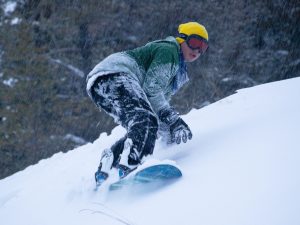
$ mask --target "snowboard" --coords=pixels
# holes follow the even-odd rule
[[[114,183],[113,183],[109,186],[109,190],[112,191],[121,189],[125,187],[133,187],[155,183],[156,184],[165,185],[181,177],[182,173],[179,168],[173,165],[169,164],[156,164],[158,165],[153,165],[146,167],[131,175],[130,174],[126,177]]]

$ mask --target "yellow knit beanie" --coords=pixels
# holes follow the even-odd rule
[[[178,32],[183,34],[190,35],[194,34],[198,35],[202,37],[208,41],[208,33],[205,27],[202,25],[196,22],[187,22],[189,23],[180,24],[178,28]],[[177,42],[180,44],[185,41],[183,38],[177,37],[176,38]]]

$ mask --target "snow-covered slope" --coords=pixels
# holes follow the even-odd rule
[[[194,110],[184,117],[194,133],[193,140],[183,145],[167,147],[158,140],[155,150],[154,158],[162,160],[169,159],[177,162],[183,172],[183,177],[171,185],[151,191],[135,190],[127,190],[119,192],[94,191],[94,180],[93,176],[98,164],[101,151],[109,146],[125,132],[121,127],[115,128],[110,136],[103,134],[92,144],[88,144],[67,153],[58,153],[52,157],[0,181],[0,211],[1,225],[12,225],[95,224],[111,225],[124,224],[147,225],[177,225],[182,224],[227,225],[300,225],[300,117],[300,77],[241,90],[235,94],[200,110]]]

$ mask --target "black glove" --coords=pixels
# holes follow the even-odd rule
[[[175,143],[179,144],[181,143],[181,139],[185,144],[187,141],[187,139],[192,139],[192,134],[190,129],[186,123],[179,117],[175,122],[176,123],[171,124],[170,127],[171,139],[172,143],[177,142]]]
[[[180,144],[182,140],[185,144],[187,141],[187,139],[191,139],[192,138],[192,134],[190,129],[186,123],[179,117],[177,112],[174,109],[170,108],[166,108],[161,110],[160,110],[158,114],[159,118],[162,122],[166,124],[170,127],[171,143],[175,143]]]

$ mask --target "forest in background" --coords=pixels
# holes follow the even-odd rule
[[[125,0],[69,0],[65,1],[55,0],[27,0],[11,1],[1,0],[0,19],[0,178],[3,178],[59,151],[64,151],[94,140],[103,132],[110,132],[115,125],[112,119],[103,112],[99,112],[87,95],[85,89],[86,84],[85,79],[87,73],[100,61],[109,54],[143,45],[150,41],[176,35],[178,24],[190,21],[196,21],[205,25],[208,31],[210,47],[207,54],[188,66],[190,81],[172,100],[173,105],[182,115],[194,108],[198,109],[234,93],[238,89],[274,81],[300,76],[300,8],[299,1],[267,0],[262,1],[248,0],[209,0],[169,1],[149,0],[145,1]],[[6,5],[16,2],[15,11],[6,11]]]

